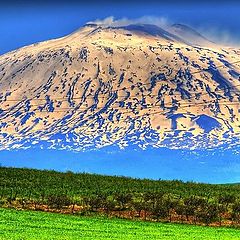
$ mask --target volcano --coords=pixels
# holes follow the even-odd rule
[[[196,31],[184,25],[176,24],[166,29],[151,24],[133,24],[119,27],[103,26],[96,24],[87,24],[74,32],[64,37],[34,44],[16,50],[0,56],[0,150],[35,148],[36,147],[50,149],[66,149],[76,151],[98,149],[108,146],[115,146],[121,149],[132,146],[140,149],[166,147],[172,149],[209,149],[221,146],[233,147],[240,143],[240,116],[239,112],[240,94],[240,49],[219,45],[210,41]]]

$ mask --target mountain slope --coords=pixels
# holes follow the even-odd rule
[[[62,38],[31,45],[6,54],[0,57],[0,149],[26,148],[36,146],[44,148],[72,149],[79,151],[86,149],[93,149],[111,145],[117,145],[121,148],[132,145],[144,148],[151,146],[155,147],[166,146],[172,148],[199,148],[206,147],[210,148],[225,144],[232,146],[239,144],[240,128],[239,104],[240,98],[240,82],[238,78],[240,71],[240,50],[211,44],[203,46],[197,46],[185,39],[167,31],[145,25],[144,26],[104,27],[93,24],[89,24],[70,35]],[[154,35],[145,29],[154,30]]]
[[[181,24],[174,24],[169,28],[170,32],[171,32],[181,38],[186,39],[187,39],[190,44],[194,44],[202,46],[210,45],[210,46],[215,44],[209,40],[193,29],[185,25]]]

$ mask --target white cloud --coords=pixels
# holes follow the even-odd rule
[[[227,45],[231,46],[240,47],[240,40],[235,38],[227,29],[222,29],[212,26],[202,26],[197,29],[201,34],[202,34],[209,39],[210,39],[215,42],[220,44]]]
[[[110,16],[104,19],[97,19],[87,23],[90,24],[96,24],[105,27],[119,27],[128,25],[133,24],[153,24],[158,26],[166,30],[174,23],[173,21],[165,17],[145,16],[138,18],[133,19],[127,18],[115,19],[114,16]],[[236,46],[240,47],[240,41],[233,37],[233,35],[227,30],[220,29],[213,26],[209,26],[204,24],[202,26],[198,27],[197,28],[188,24],[186,25],[188,25],[199,32],[200,33],[207,38],[212,41],[220,44],[232,46]]]
[[[164,17],[160,17],[144,16],[140,18],[132,19],[126,18],[116,19],[115,20],[113,16],[110,16],[104,19],[98,19],[94,21],[88,22],[88,24],[95,24],[107,27],[107,26],[116,27],[124,26],[132,24],[153,24],[162,27],[166,27],[170,25],[170,21],[166,18]]]

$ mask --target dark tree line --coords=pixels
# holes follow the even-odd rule
[[[185,183],[180,181],[162,181],[144,180],[121,177],[116,177],[86,174],[75,174],[71,172],[63,173],[52,171],[41,171],[28,169],[0,168],[0,206],[5,207],[16,207],[39,210],[53,210],[78,214],[105,214],[108,216],[115,216],[131,218],[138,218],[146,220],[193,223],[198,224],[200,223],[208,225],[214,223],[218,225],[229,224],[240,225],[240,185],[218,185],[202,184],[190,182]]]

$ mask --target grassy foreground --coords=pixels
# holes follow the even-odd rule
[[[62,239],[66,240],[71,239],[122,239],[126,240],[133,239],[139,240],[144,239],[179,240],[233,240],[240,240],[240,230],[229,228],[223,228],[207,227],[187,225],[178,224],[158,223],[138,221],[133,221],[118,219],[112,219],[97,217],[84,217],[43,212],[14,210],[10,209],[0,209],[0,240],[4,239],[10,240],[14,239],[18,240],[22,239],[27,240],[40,240],[45,239],[49,240],[54,239]]]

